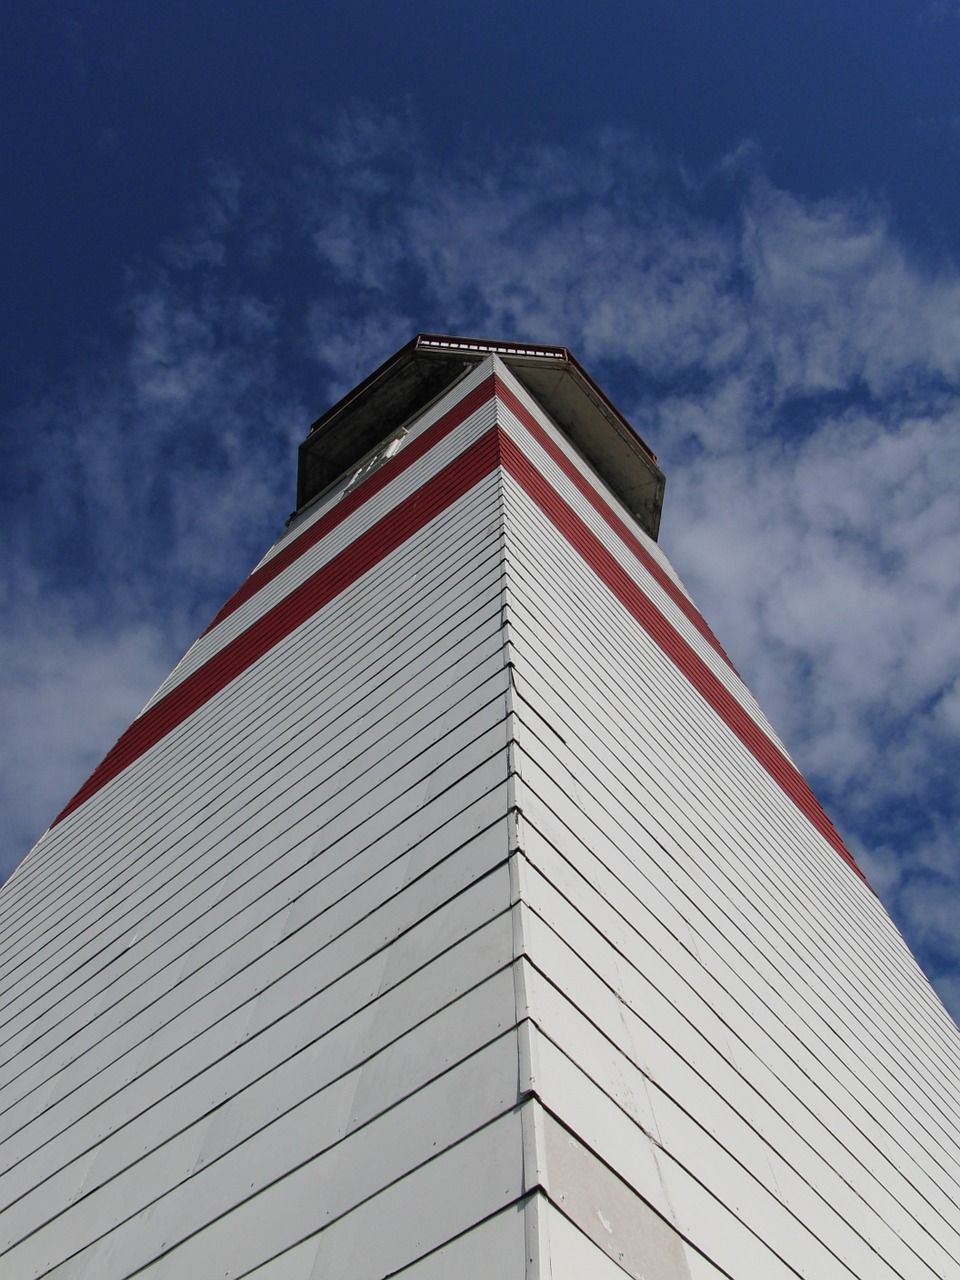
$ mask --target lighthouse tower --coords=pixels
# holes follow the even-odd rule
[[[297,510],[285,530],[0,892],[0,1276],[65,1280],[446,1280],[957,1280],[960,1270],[960,1037],[857,865],[656,544],[664,478],[648,448],[566,349],[418,336],[315,424],[300,450]]]

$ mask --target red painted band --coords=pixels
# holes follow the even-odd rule
[[[500,441],[501,463],[583,559],[651,637],[797,807],[858,875],[863,875],[804,778],[750,716],[730,692],[636,584],[596,536],[557,493],[510,438],[503,434]]]
[[[700,633],[734,671],[733,665],[708,625],[694,605],[651,555],[625,522],[614,512],[594,486],[589,483],[567,456],[543,429],[510,388],[497,377],[496,384],[497,395],[530,433],[625,545]]]
[[[790,799],[858,875],[863,875],[804,779],[575,512],[498,425],[490,429],[426,483],[292,591],[134,721],[51,825],[59,823],[318,611],[500,465],[512,475],[586,563],[658,645]]]
[[[253,571],[236,592],[227,600],[203,634],[207,634],[216,626],[340,524],[351,514],[424,455],[439,441],[490,400],[496,391],[492,374],[465,396],[435,423],[379,468],[358,488],[342,497],[339,502],[261,567]]]
[[[288,635],[496,468],[499,462],[499,430],[493,427],[425,484],[237,636],[133,722],[51,825],[56,825],[151,748]]]

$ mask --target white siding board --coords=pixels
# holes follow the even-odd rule
[[[690,1280],[728,1280],[729,1273],[721,1271],[715,1266],[698,1251],[691,1246],[686,1245],[686,1259],[690,1274]]]
[[[743,1203],[777,1200],[788,1216],[782,1214],[777,1238],[795,1234],[795,1247],[787,1256],[820,1258],[817,1265],[834,1265],[829,1258],[854,1260],[853,1274],[874,1276],[921,1275],[930,1279],[942,1274],[905,1246],[875,1212],[859,1213],[861,1201],[838,1179],[833,1179],[828,1194],[817,1195],[770,1141],[765,1140],[732,1110],[720,1085],[710,1086],[685,1063],[682,1044],[676,1048],[648,1032],[636,1018],[616,1013],[617,992],[604,993],[585,974],[578,978],[576,965],[553,954],[549,968],[577,1005],[586,993],[593,1023],[603,1023],[608,1040],[540,974],[531,974],[528,992],[532,1016],[559,1047],[537,1038],[538,1094],[552,1111],[567,1120],[588,1078],[664,1149],[687,1168],[734,1214],[744,1214]],[[864,1240],[848,1226],[844,1213],[872,1224],[873,1241]],[[773,1212],[768,1205],[753,1220],[753,1229]],[[739,1184],[742,1202],[731,1204],[728,1198]],[[663,1212],[665,1207],[650,1198],[649,1184],[640,1191]],[[642,1075],[636,1066],[637,1058],[646,1059]],[[603,1158],[620,1167],[608,1151]],[[736,1152],[733,1172],[728,1152]],[[811,1232],[799,1225],[815,1224]]]
[[[309,954],[308,948],[314,944],[316,930],[307,929],[302,938],[298,937],[285,943],[282,951],[270,950],[274,942],[279,940],[279,930],[274,928],[269,935],[261,941],[260,951],[269,951],[272,957],[269,964],[274,965],[281,955],[285,956]],[[205,980],[206,974],[193,975],[184,982],[173,988],[165,1002],[164,1013],[164,1020],[169,1022],[170,1006],[173,1001],[174,1011],[179,1006],[191,1005],[192,985]],[[98,1053],[110,1052],[108,1044],[114,1042],[100,1041],[95,1054],[87,1056],[91,1072],[99,1069],[103,1062],[96,1058]],[[132,1023],[125,1024],[127,1040],[133,1038],[136,1043],[138,1036],[138,1025],[135,1019]],[[337,910],[344,911],[355,902],[356,895],[349,898],[343,904],[337,904]],[[247,982],[240,973],[232,979],[233,986]],[[325,927],[330,928],[330,919],[335,919],[336,910],[332,916],[327,912],[325,918]],[[242,965],[244,957],[242,953],[236,956],[237,963],[234,969]],[[205,989],[201,986],[196,988],[197,997],[201,996]],[[292,960],[284,960],[284,964],[292,964]],[[156,1019],[151,1017],[151,1026]]]
[[[0,901],[0,1268],[18,1275],[176,1280],[185,1275],[257,1275],[266,1280],[517,1273],[556,1246],[556,1275],[657,1275],[658,1280],[960,1277],[960,1105],[956,1091],[960,1040],[881,906],[506,472],[481,481],[261,657],[44,837]],[[197,643],[155,697],[172,688],[489,429],[499,423],[763,730],[769,727],[737,676],[515,417],[491,400]],[[546,433],[628,524],[631,519],[541,410],[530,407]],[[433,406],[415,436],[500,363],[491,360]],[[262,563],[341,499],[342,481],[281,538]],[[645,1258],[643,1222],[670,1263]],[[659,547],[634,532],[676,582]]]
[[[155,950],[137,965],[137,972],[142,973],[143,965],[147,960],[155,964],[168,961],[182,955],[192,946],[189,969],[185,966],[180,976],[199,966],[203,953],[203,948],[198,946],[196,939],[203,936],[203,932],[220,944],[218,950],[223,950],[223,935],[211,933],[213,929],[224,922],[226,906],[231,905],[221,896],[216,908],[212,912],[212,921],[204,912],[204,904],[202,900],[197,904],[188,899],[194,926],[192,933],[186,932],[182,923],[166,948],[158,945],[155,931],[151,940],[154,944]],[[279,912],[279,927],[283,926],[283,913],[289,910],[287,904],[298,888],[303,893],[308,876],[315,881],[321,873],[319,867],[326,867],[327,873],[324,879],[339,870],[350,872],[349,863],[346,868],[338,867],[335,860],[333,867],[329,866],[331,851],[327,850],[322,864],[308,864],[300,868],[299,883],[292,886],[281,881],[274,896],[279,899],[273,913],[269,910],[271,904],[269,898],[257,900],[248,896],[245,909],[246,917],[250,916],[253,910],[257,910],[267,917],[261,932],[270,925],[270,916]],[[378,865],[370,862],[368,845],[368,856],[362,860],[363,866],[357,868],[354,874],[370,874]],[[268,867],[261,871],[257,880],[247,882],[255,892],[260,882],[274,870]],[[63,1007],[59,1010],[61,1016],[60,1027],[61,1033],[66,1033],[70,1028],[64,1025]],[[227,887],[221,882],[219,889],[221,895],[226,894]],[[138,952],[146,945],[148,939],[143,939],[138,945]],[[373,857],[383,859],[373,846]],[[41,1045],[38,1038],[35,1051],[39,1052]],[[236,895],[231,906],[237,910]],[[86,996],[89,990],[89,986],[83,990]],[[85,1003],[89,1004],[89,996]],[[343,880],[343,874],[338,879]]]
[[[321,1236],[311,1280],[335,1276],[350,1276],[352,1280],[376,1280],[520,1197],[523,1187],[519,1113],[509,1114],[393,1186],[327,1230]]]
[[[738,675],[694,625],[633,552],[586,499],[510,410],[501,402],[498,413],[500,424],[555,490],[642,589],[648,597],[740,703],[782,750],[786,751],[755,700]],[[629,512],[619,503],[575,450],[567,437],[557,429],[545,413],[527,399],[528,407],[545,432],[626,526],[689,600],[689,595],[679,582],[656,543],[646,535]]]
[[[840,1208],[861,1234],[884,1255],[895,1256],[901,1247],[899,1238],[888,1238],[893,1230],[919,1256],[933,1248],[925,1232],[876,1176],[870,1151],[842,1114],[829,1126],[820,1122],[755,1054],[748,1057],[740,1039],[732,1052],[726,1030],[713,1008],[726,983],[722,967],[710,968],[709,978],[690,963],[690,955],[663,938],[654,920],[636,899],[624,904],[628,911],[618,919],[611,906],[621,894],[610,890],[606,876],[598,887],[600,896],[571,887],[571,871],[525,820],[523,832],[524,856],[550,877],[571,903],[590,896],[578,909],[635,968],[634,993],[622,984],[616,996],[642,1018],[624,1050],[647,1074],[676,1088],[683,1077],[677,1054],[720,1094],[695,1111],[713,1133],[713,1119],[729,1105],[751,1123],[769,1146],[766,1157],[776,1169],[783,1157],[819,1192],[828,1206]],[[536,884],[528,884],[523,899],[547,918],[565,939],[572,936],[563,916],[554,919]],[[686,992],[664,981],[650,943],[687,978]],[[954,1238],[954,1258],[943,1257],[943,1265],[954,1264],[960,1255],[960,1239]],[[594,1020],[597,996],[592,996],[587,1005]],[[731,1149],[739,1150],[743,1135],[731,1140]],[[930,1224],[944,1229],[944,1222],[931,1217]],[[553,965],[539,962],[546,972],[553,972]]]
[[[561,621],[543,628],[544,635],[541,641],[542,646],[550,643],[549,638],[556,634],[568,634]],[[587,743],[577,752],[578,763],[585,758],[593,759],[593,752],[594,743]],[[841,1016],[845,1018],[849,1017],[855,1020],[859,1015],[857,1010],[848,1003]],[[886,1046],[882,1042],[882,1038],[876,1043],[876,1051],[882,1058],[887,1052]],[[530,665],[526,661],[518,664],[528,678],[531,674]],[[550,703],[550,715],[556,723],[557,706],[555,700]],[[833,939],[821,937],[816,940],[818,945],[825,945]],[[622,773],[625,768],[629,769],[629,765],[618,762],[618,771]],[[842,999],[846,994],[841,984],[837,984],[837,989]],[[521,624],[512,616],[511,620],[515,631]],[[839,865],[839,861],[830,850],[829,857]],[[553,682],[553,688],[551,692],[555,694],[557,686],[555,676]],[[765,886],[761,884],[756,888],[758,893],[764,891]],[[649,732],[649,723],[644,721],[644,729]],[[638,750],[642,752],[643,747],[642,740],[638,745]],[[511,588],[511,599],[515,600],[515,593]],[[515,613],[519,614],[519,608],[514,604]],[[602,750],[602,740],[596,740],[601,743],[597,750]],[[848,874],[845,868],[840,868],[844,875]],[[781,918],[784,912],[781,910],[778,914]],[[804,976],[804,982],[808,981],[808,975]],[[524,659],[529,655],[524,650]],[[596,706],[596,699],[591,705]],[[871,1045],[871,1053],[875,1046]],[[578,674],[582,676],[582,670]],[[553,660],[556,662],[556,655]],[[700,843],[710,843],[701,841]]]
[[[732,970],[718,974],[700,963],[682,963],[682,948],[672,952],[673,963],[681,963],[690,975],[687,984],[680,984],[676,974],[671,978],[656,953],[644,955],[643,973],[656,981],[660,972],[665,999],[710,1036],[718,1053],[735,1064],[740,1071],[752,1072],[758,1090],[769,1093],[778,1084],[785,1111],[798,1126],[803,1122],[812,1143],[831,1145],[830,1134],[842,1135],[845,1148],[857,1154],[862,1182],[865,1170],[877,1196],[877,1178],[896,1190],[899,1199],[931,1230],[952,1240],[951,1253],[957,1256],[957,1216],[949,1199],[902,1156],[896,1158],[882,1128],[882,1117],[860,1106],[817,1061],[807,1041],[796,1035],[784,1040],[784,1026],[772,1017],[766,1018],[739,974]],[[661,931],[653,931],[652,918],[641,915],[645,927],[656,941],[657,953],[671,953]],[[560,814],[573,815],[573,807],[555,792],[548,807]],[[846,1168],[841,1151],[831,1152],[844,1176],[855,1181],[856,1167]],[[607,979],[614,986],[622,989],[624,972],[621,964]],[[650,994],[634,997],[638,1009],[649,1011]],[[526,812],[532,793],[525,786],[523,804]],[[540,779],[537,788],[548,790],[547,779]],[[790,1104],[789,1094],[794,1094],[802,1105]],[[709,997],[709,1008],[705,1007],[700,991]],[[717,1014],[724,1024],[717,1035]],[[520,765],[526,777],[528,766],[526,760]],[[914,1183],[923,1194],[918,1202]],[[667,1038],[676,1033],[672,1025]],[[903,1165],[909,1181],[904,1183]]]
[[[258,1280],[309,1280],[316,1256],[317,1242],[311,1238],[299,1245],[276,1256],[261,1266],[257,1266],[246,1274]],[[163,1265],[161,1261],[138,1273],[138,1280],[156,1280]],[[173,1274],[169,1270],[165,1273],[169,1276]]]
[[[398,578],[402,584],[400,599],[412,610],[399,633],[389,623],[378,627],[381,607],[394,611],[398,563],[378,567],[343,594],[350,598],[334,600],[285,644],[284,661],[308,661],[315,683],[291,681],[277,706],[277,676],[285,672],[282,666],[261,661],[260,668],[276,672],[265,695],[251,701],[250,695],[264,680],[245,672],[243,703],[245,724],[256,745],[252,751],[244,740],[224,742],[220,731],[221,756],[214,761],[216,775],[225,774],[228,781],[238,762],[248,769],[270,758],[267,749],[289,722],[296,739],[303,738],[313,716],[328,723],[343,697],[330,704],[325,681],[345,670],[348,678],[345,688],[366,687],[381,674],[377,665],[405,667],[408,643],[416,648],[419,634],[442,631],[450,600],[472,606],[476,598],[475,565],[481,558],[494,599],[501,554],[495,517],[486,520],[480,536],[469,527],[480,511],[472,503],[453,514],[465,528],[456,546],[438,545],[427,536],[414,547],[401,549],[414,558]],[[48,835],[40,844],[59,845],[73,837],[79,848],[71,855],[81,879],[65,876],[66,864],[52,866],[59,888],[75,895],[84,878],[103,895],[110,891],[110,849],[117,836],[102,827],[105,814],[95,814],[99,821],[91,822],[92,810],[106,808],[98,795]],[[40,933],[71,910],[58,895],[44,903],[31,926]],[[88,842],[72,827],[95,827],[99,860],[94,868],[84,856]],[[21,969],[28,953],[19,926],[12,930],[13,965]],[[163,761],[163,750],[151,766],[162,783],[172,790],[178,778]],[[451,558],[468,562],[464,583],[451,584]],[[181,775],[202,748],[188,746],[177,753]],[[124,834],[122,849],[129,850],[128,839],[140,839],[141,817]],[[230,707],[239,701],[230,687],[217,696],[219,706]],[[422,571],[417,567],[424,559],[444,565],[442,573]],[[177,812],[184,808],[192,792],[179,788]],[[497,497],[490,488],[476,499],[488,505]],[[351,624],[351,605],[363,622]],[[38,865],[34,879],[42,881],[42,870]],[[260,747],[257,737],[265,732],[266,742]],[[496,605],[490,601],[491,617],[496,617]],[[438,520],[434,535],[444,532]]]
[[[469,694],[477,679],[476,665],[483,655],[484,648],[490,653],[490,666],[486,669],[492,677],[500,664],[495,656],[493,638],[477,638],[475,634],[470,641],[456,641],[462,652],[460,657],[455,647],[453,657],[456,664],[453,668],[441,669],[436,678],[440,682],[436,691],[444,691],[449,695],[452,685],[456,685],[458,676],[461,672],[465,682],[461,686],[465,695]],[[132,922],[136,924],[136,917],[127,916],[114,926],[117,945],[129,943],[128,925]],[[349,762],[341,755],[335,755],[326,767],[326,773],[332,775],[339,772],[343,764]],[[256,831],[258,823],[254,802],[257,798],[256,794],[252,800],[247,799],[247,807],[253,810],[249,817],[244,816],[249,825],[249,829]],[[223,820],[220,814],[216,814],[208,821],[208,825],[212,824],[220,841],[224,837]],[[178,879],[171,878],[176,888],[180,883],[193,884],[196,880],[188,878],[185,867],[178,875]],[[195,840],[203,847],[203,840],[215,844],[212,836],[206,834],[202,828],[195,836]],[[308,756],[300,770],[301,777],[312,783],[316,782],[307,767]],[[408,698],[405,708],[411,707],[416,711],[416,702],[424,699]],[[431,686],[424,696],[428,700],[434,691]],[[403,734],[404,720],[395,732]],[[471,650],[469,644],[475,645],[479,642],[481,646],[479,651],[475,648]],[[221,860],[225,855],[220,847],[216,850]],[[91,940],[91,950],[96,946],[95,940]],[[231,833],[238,829],[234,822]],[[452,709],[447,714],[456,715]],[[325,777],[321,771],[320,778]],[[213,875],[219,874],[215,869]],[[135,908],[140,903],[134,903]]]
[[[266,1188],[363,1131],[365,1144],[377,1143],[378,1157],[373,1175],[386,1181],[408,1169],[410,1116],[437,1138],[447,1139],[451,1094],[463,1094],[462,1110],[473,1124],[501,1113],[516,1097],[516,1035],[511,1029],[450,1068],[431,1070],[429,1058],[416,1060],[420,1079],[388,1056],[386,1073],[375,1058],[289,1110],[215,1160],[195,1166],[203,1133],[189,1129],[132,1168],[124,1178],[112,1180],[46,1225],[43,1235],[32,1235],[5,1254],[5,1263],[17,1275],[41,1275],[52,1254],[67,1258],[139,1215],[137,1247],[184,1237],[251,1198],[251,1189]],[[369,1168],[356,1167],[357,1187],[349,1185],[344,1158],[336,1174],[336,1194],[349,1205],[363,1198],[372,1176]],[[367,1082],[368,1073],[377,1074],[376,1082]],[[397,1134],[399,1113],[404,1117]]]
[[[124,1122],[122,1109],[107,1109],[104,1118],[77,1127],[95,1142],[96,1164],[91,1166],[86,1153],[74,1164],[74,1195],[61,1200],[53,1187],[39,1186],[33,1197],[24,1197],[0,1218],[0,1238],[6,1243],[27,1233],[81,1192],[85,1195],[152,1154],[166,1134],[177,1135],[195,1126],[187,1141],[191,1151],[201,1141],[191,1168],[202,1169],[239,1139],[281,1115],[301,1097],[307,1097],[378,1054],[398,1055],[398,1064],[415,1057],[403,1045],[417,1039],[411,1028],[423,1028],[426,1044],[436,1043],[433,1065],[438,1071],[470,1050],[471,1045],[513,1022],[512,923],[506,912],[409,976],[397,975],[385,982],[383,963],[369,962],[289,1017],[281,1032],[246,1040],[236,1050]],[[129,1177],[116,1179],[125,1203],[130,1203]],[[98,1143],[103,1123],[113,1130]],[[439,1043],[447,1035],[445,1052]]]
[[[300,709],[301,716],[297,723],[303,724],[303,713],[310,713],[311,707],[301,708]],[[271,732],[276,732],[276,727],[274,724],[270,724]],[[320,635],[315,637],[322,642],[323,644],[324,635]],[[311,634],[311,640],[315,638]],[[302,726],[300,732],[302,736]],[[234,754],[236,754],[236,749],[234,749]],[[56,833],[52,833],[52,835],[56,835]]]
[[[220,1197],[211,1208],[223,1215],[204,1221],[203,1202],[190,1203],[187,1182],[167,1199],[132,1217],[102,1245],[93,1245],[81,1265],[107,1261],[111,1244],[123,1257],[123,1271],[101,1270],[102,1280],[113,1274],[126,1275],[154,1261],[163,1249],[175,1249],[180,1276],[240,1276],[278,1254],[289,1242],[300,1240],[349,1213],[353,1209],[471,1135],[511,1116],[516,1097],[516,1043],[510,1034],[392,1108],[374,1124],[359,1127],[326,1150],[259,1189],[246,1187],[246,1199],[224,1208],[245,1189],[212,1187],[205,1194]],[[66,1275],[68,1264],[29,1274]],[[419,1221],[430,1217],[420,1205]],[[352,1269],[334,1274],[355,1274]]]
[[[564,1098],[563,1124],[641,1197],[650,1204],[720,1267],[742,1277],[763,1276],[765,1280],[805,1273],[786,1262],[780,1253],[791,1234],[791,1224],[782,1217],[775,1202],[767,1203],[771,1216],[764,1220],[734,1168],[733,1177],[741,1201],[740,1212],[733,1213],[664,1149],[653,1145],[639,1129],[632,1129],[628,1116],[609,1098],[583,1076],[578,1090]],[[650,1182],[649,1166],[651,1159],[655,1163],[657,1196],[666,1213],[641,1189]],[[845,1275],[843,1271],[825,1270],[823,1276]],[[747,1224],[752,1217],[759,1218],[759,1230]],[[547,1114],[545,1123],[556,1125]]]
[[[751,1026],[751,1019],[735,1018],[736,1005],[732,1005],[726,991],[710,977],[709,969],[703,969],[703,982],[708,984],[715,1009],[723,1010],[724,1019],[737,1028],[746,1045],[752,1043],[761,1060],[774,1062],[787,1080],[792,1078],[792,1087],[800,1089],[814,1115],[826,1113],[833,1125],[849,1126],[849,1122],[831,1099],[837,1092],[835,1079],[823,1070],[805,1038],[794,1036],[788,1044],[790,1056],[779,1047],[786,1026],[771,1016],[765,1024],[764,1035],[758,1040],[754,1031],[764,1027],[763,1020]],[[882,1158],[884,1164],[891,1159],[891,1150],[875,1112],[855,1105],[856,1098],[841,1090],[838,1094],[847,1110],[858,1119],[861,1131],[870,1135],[870,1152],[863,1158]],[[550,795],[549,808],[573,818],[573,808],[563,796],[549,790],[549,781],[542,777],[537,787]],[[728,988],[738,993],[750,1008],[750,998],[739,977],[729,973],[724,976]],[[936,1202],[941,1203],[941,1213],[945,1212],[945,1200],[937,1201],[937,1189],[926,1187]],[[753,1016],[763,1016],[763,1008],[753,1001]],[[810,1077],[819,1082],[818,1092],[809,1091]],[[694,1008],[689,1014],[703,1021],[703,1014]],[[804,1065],[804,1071],[797,1070],[794,1059]],[[530,769],[524,761],[521,766],[526,776]],[[525,809],[531,793],[525,788]]]
[[[379,955],[381,987],[387,986],[437,954],[436,948],[475,928],[504,909],[509,904],[509,877],[505,864],[467,887],[433,884],[434,897],[423,888],[387,904],[375,922],[368,918],[324,947],[322,955],[290,958],[282,963],[298,966],[289,970],[277,965],[272,977],[262,970],[251,977],[242,973],[213,992],[212,1008],[188,1011],[188,1016],[164,1027],[163,1034],[133,1048],[96,1075],[80,1078],[63,1098],[27,1122],[5,1147],[7,1161],[22,1157],[116,1095],[111,1114],[135,1113],[217,1059],[230,1053],[238,1044],[277,1017],[279,1011],[297,1006],[372,955]],[[433,926],[429,931],[424,928],[425,919]],[[457,896],[446,897],[447,888]]]
[[[944,1048],[941,1036],[939,1041],[931,1046],[932,1052],[938,1054],[942,1054]],[[874,912],[873,919],[882,918],[876,910],[876,904],[869,903],[869,894],[866,899],[861,905],[868,905],[874,907]],[[895,944],[898,950],[904,952],[902,942],[899,938],[895,938]],[[833,858],[833,862],[837,864],[835,869],[840,871],[845,875],[845,869],[840,868],[837,860]],[[915,977],[915,967],[911,962],[910,973],[911,977]],[[848,929],[851,925],[848,917],[843,928]],[[938,1020],[942,1020],[943,1016],[942,1011],[938,1011],[939,1016]],[[889,933],[889,925],[887,921],[887,929]],[[600,637],[594,637],[597,641]]]
[[[322,567],[408,498],[494,425],[496,414],[496,403],[492,399],[433,447],[421,458],[360,506],[332,531],[311,547],[195,643],[148,703],[147,707],[174,688],[188,675],[308,577]]]
[[[527,1277],[524,1206],[517,1204],[504,1209],[408,1266],[390,1274],[398,1280],[467,1280],[523,1280]],[[254,1273],[256,1280],[273,1280],[258,1271]]]

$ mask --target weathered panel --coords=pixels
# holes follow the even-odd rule
[[[551,1272],[554,1277],[586,1275],[601,1277],[618,1275],[608,1263],[612,1262],[636,1280],[649,1276],[662,1280],[691,1280],[683,1242],[677,1232],[571,1132],[557,1123],[549,1113],[541,1113],[546,1163],[549,1170],[549,1197],[563,1212],[548,1207],[547,1229],[550,1237]],[[567,1219],[579,1229],[578,1233],[565,1229]],[[585,1240],[592,1242],[593,1250],[586,1247]]]

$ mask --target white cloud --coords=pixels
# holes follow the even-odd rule
[[[257,559],[294,503],[290,456],[309,414],[278,387],[273,359],[274,325],[269,306],[238,290],[193,289],[161,272],[133,286],[123,304],[124,331],[97,364],[86,367],[21,408],[6,472],[14,490],[3,507],[7,553],[0,580],[5,626],[0,651],[0,721],[8,728],[0,743],[5,840],[0,859],[0,875],[6,875],[134,716],[185,648]]]
[[[5,876],[94,768],[104,752],[140,711],[147,691],[162,679],[169,664],[167,637],[147,622],[128,623],[112,617],[108,625],[83,627],[67,600],[52,599],[35,587],[4,601],[5,627],[0,640],[0,666],[5,674],[0,690],[0,720],[6,728],[0,739],[0,799],[12,858],[0,868]]]

